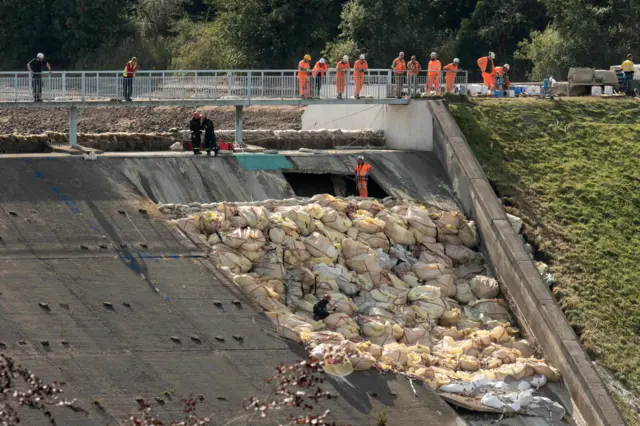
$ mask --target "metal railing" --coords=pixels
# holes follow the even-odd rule
[[[141,71],[133,78],[131,99],[142,101],[182,100],[287,99],[306,97],[325,99],[337,98],[339,93],[344,98],[359,97],[378,99],[427,93],[444,93],[448,88],[455,92],[467,84],[467,71],[456,71],[454,77],[446,77],[453,75],[443,71],[422,71],[417,75],[401,74],[385,69],[371,69],[356,76],[352,70],[347,74],[337,74],[335,69],[330,69],[322,77],[310,73],[299,76],[296,70],[197,70]],[[32,76],[27,72],[0,72],[0,102],[25,102],[34,101],[38,91],[42,101],[61,101],[88,102],[122,100],[125,82],[122,71],[85,71],[81,72],[55,72]]]

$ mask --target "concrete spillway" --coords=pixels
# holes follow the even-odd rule
[[[242,399],[264,393],[264,380],[280,362],[298,360],[299,350],[276,336],[270,322],[219,275],[213,266],[188,242],[179,237],[157,213],[151,200],[162,202],[204,200],[253,200],[294,195],[281,171],[246,172],[240,169],[236,158],[196,158],[179,156],[105,157],[93,162],[74,157],[0,159],[3,176],[0,194],[0,338],[6,351],[45,379],[66,382],[65,391],[90,412],[88,417],[69,411],[56,410],[59,425],[110,425],[136,410],[136,397],[148,398],[157,410],[177,418],[182,408],[179,398],[192,394],[204,396],[199,412],[225,422],[242,414]],[[394,424],[408,424],[417,418],[431,419],[434,424],[458,424],[456,413],[431,391],[416,384],[420,398],[415,397],[406,379],[374,374],[356,374],[344,381],[329,384],[340,397],[331,407],[335,421],[355,425],[376,424],[376,414],[385,411]],[[446,188],[442,169],[431,154],[380,153],[371,157],[380,169],[379,183],[388,193],[400,192],[446,206],[455,206],[455,200]],[[289,157],[297,171],[348,172],[349,156]],[[27,424],[37,424],[43,420],[27,410]],[[235,299],[245,300],[241,310],[230,302]],[[222,301],[222,308],[214,307],[213,300]],[[233,340],[233,335],[243,336],[244,342]],[[154,398],[167,399],[161,407]],[[164,396],[164,391],[173,394],[173,401]]]

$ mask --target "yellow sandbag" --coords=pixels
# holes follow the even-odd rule
[[[384,323],[374,320],[367,320],[363,321],[362,328],[362,334],[367,337],[371,338],[372,337],[377,337],[381,335],[385,332],[385,328]]]
[[[344,377],[349,375],[354,371],[353,367],[348,357],[344,355],[338,358],[335,358],[331,355],[325,355],[323,367],[324,372],[331,375],[339,377]]]
[[[412,308],[420,318],[431,320],[436,320],[440,318],[446,309],[446,305],[442,299],[428,300],[421,300],[423,299],[413,302]]]
[[[353,367],[354,371],[365,371],[370,369],[375,366],[376,360],[370,353],[366,352],[358,352],[358,353],[351,355],[349,359]]]
[[[504,343],[510,340],[511,338],[505,327],[501,326],[495,326],[490,332],[491,337],[494,342],[500,343]]]
[[[207,235],[212,235],[218,232],[227,232],[230,228],[230,224],[222,213],[218,212],[206,212],[202,215],[201,224],[202,228]]]
[[[424,206],[413,205],[407,209],[406,214],[406,219],[410,226],[418,231],[422,234],[426,236],[435,238],[437,234],[437,230],[436,226],[433,222],[429,216],[428,212]]]
[[[404,245],[412,245],[416,244],[416,239],[414,234],[402,219],[390,213],[386,218],[386,224],[384,230],[384,232],[394,243]]]
[[[306,236],[310,235],[314,229],[314,222],[309,213],[298,207],[286,207],[284,208],[278,208],[275,210],[283,215],[281,216],[288,218],[294,222],[297,226],[301,235]]]
[[[507,342],[503,343],[504,347],[509,347],[518,350],[523,358],[529,358],[534,356],[535,352],[533,346],[526,340],[517,340],[513,337]]]
[[[548,381],[560,381],[561,376],[558,370],[548,365],[543,361],[539,360],[529,359],[526,361],[526,365],[532,368],[535,374],[540,374],[545,376]]]
[[[378,201],[374,199],[370,199],[366,200],[363,200],[358,203],[358,209],[367,211],[371,213],[375,216],[377,214],[381,211],[385,209],[384,205],[382,204]]]
[[[321,219],[324,214],[324,212],[321,206],[317,204],[308,204],[304,206],[303,205],[302,209],[307,212],[312,219]]]
[[[353,220],[353,226],[362,232],[373,234],[381,232],[385,229],[385,222],[379,219],[374,218],[361,215],[356,215]]]
[[[408,359],[408,354],[406,346],[402,344],[395,343],[391,343],[383,347],[383,353],[381,357],[382,361],[393,364],[399,366],[406,366]]]
[[[328,238],[324,236],[318,232],[313,232],[310,236],[304,239],[304,244],[307,249],[312,256],[317,257],[326,257],[334,261],[337,259],[338,253],[335,247]]]
[[[453,326],[457,325],[461,318],[461,313],[460,309],[456,308],[447,309],[443,314],[440,319],[440,324],[443,326]]]
[[[238,216],[242,217],[246,221],[247,225],[251,227],[259,230],[263,230],[267,228],[269,224],[269,213],[264,207],[258,206],[239,206],[238,209]]]
[[[440,276],[444,275],[448,275],[454,272],[443,264],[439,263],[434,263],[428,264],[421,262],[417,262],[413,265],[413,269],[416,275],[422,280],[428,281],[435,279]]]
[[[458,235],[465,246],[469,248],[475,248],[478,244],[478,235],[476,225],[474,221],[468,221],[463,224],[459,231]]]
[[[345,201],[328,194],[318,194],[312,197],[312,202],[313,201],[323,207],[329,207],[338,211],[343,212],[347,209],[348,203]]]

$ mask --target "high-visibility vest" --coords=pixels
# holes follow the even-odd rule
[[[451,63],[443,67],[444,71],[445,70],[447,76],[455,75],[457,74],[458,66],[458,65],[454,63]]]
[[[486,57],[482,57],[478,59],[477,63],[482,72],[491,73],[494,71],[494,63],[492,58],[487,56]]]
[[[400,57],[397,58],[393,60],[392,68],[396,71],[397,74],[403,74],[406,69],[406,64],[404,59],[400,59]]]
[[[622,63],[621,68],[621,70],[624,72],[633,72],[634,70],[634,63],[630,60],[626,60]]]
[[[307,70],[309,70],[310,66],[311,65],[307,62],[303,60],[301,60],[298,65],[298,70],[301,72],[298,72],[298,78],[302,79],[308,77],[308,73]],[[301,71],[304,70],[306,71]]]
[[[326,72],[328,69],[328,65],[325,63],[320,63],[319,61],[314,65],[313,72],[313,77],[320,76],[320,77],[324,77]]]
[[[366,162],[362,164],[356,164],[355,169],[355,171],[356,177],[361,178],[366,177],[368,172],[371,170],[371,166],[367,163]]]
[[[418,75],[421,68],[420,65],[421,64],[417,61],[409,61],[407,64],[410,70],[408,73],[408,75]]]
[[[336,67],[336,71],[338,75],[344,76],[350,70],[350,66],[349,63],[344,63],[341,61],[337,63]]]
[[[132,61],[129,61],[125,66],[123,73],[124,78],[125,77],[134,77],[138,70],[138,64],[133,65]]]
[[[359,74],[365,73],[363,72],[367,70],[368,70],[368,64],[365,59],[362,64],[360,60],[359,60],[354,63],[354,73]]]
[[[435,59],[430,61],[428,64],[428,70],[429,74],[435,75],[438,74],[442,67],[441,63],[439,60]]]

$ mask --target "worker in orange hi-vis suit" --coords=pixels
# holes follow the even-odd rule
[[[510,83],[508,73],[510,69],[510,64],[505,64],[501,67],[495,67],[495,86],[497,90],[508,90],[510,87]],[[497,86],[500,85],[500,87]]]
[[[495,54],[496,53],[490,52],[488,56],[479,58],[476,62],[481,70],[484,83],[484,85],[489,87],[489,89],[493,89],[494,85],[495,75],[495,68],[494,64]]]
[[[328,70],[328,66],[324,58],[321,58],[315,65],[312,72],[312,76],[314,80],[313,87],[313,96],[319,98],[321,90],[322,85],[324,82],[326,74]]]
[[[453,93],[453,90],[455,81],[459,67],[459,58],[454,58],[453,62],[443,67],[444,71],[445,71],[446,93]]]
[[[367,185],[369,174],[372,168],[368,163],[366,163],[363,156],[359,156],[355,167],[356,183],[359,194],[360,197],[367,198],[368,196],[368,190]]]
[[[440,78],[442,66],[440,61],[437,58],[436,52],[432,52],[430,56],[430,61],[428,64],[428,77],[427,82],[426,93],[429,94],[434,87],[437,95],[440,95],[441,90],[440,85]]]
[[[411,96],[418,93],[418,78],[421,68],[420,63],[416,60],[416,56],[414,54],[406,65],[407,66],[408,86],[409,95]]]
[[[337,99],[343,99],[343,95],[345,90],[346,82],[350,69],[349,60],[348,56],[344,55],[341,61],[336,64],[336,81]]]
[[[391,67],[394,72],[395,86],[395,95],[398,99],[402,97],[402,90],[404,85],[404,81],[406,73],[406,63],[404,59],[404,52],[400,52],[398,57],[393,60]]]
[[[310,68],[310,63],[311,57],[308,53],[298,64],[298,71],[297,75],[298,79],[300,97],[305,98],[310,98],[310,88],[309,79],[311,71]]]
[[[365,59],[365,55],[361,54],[358,61],[354,62],[354,72],[355,92],[354,94],[356,99],[360,99],[360,95],[364,82],[365,73],[368,69],[368,64]]]

